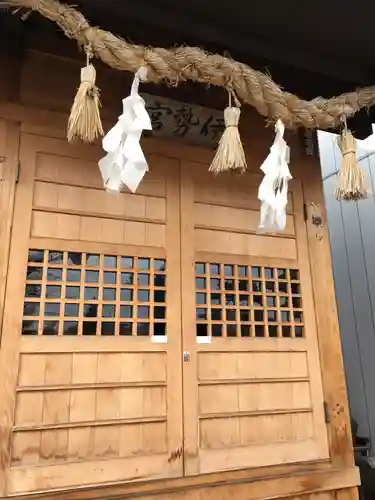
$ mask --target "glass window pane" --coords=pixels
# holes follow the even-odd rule
[[[106,301],[114,301],[116,298],[116,289],[114,288],[103,288],[103,300]]]
[[[228,264],[224,265],[224,275],[227,276],[234,276],[234,266],[232,265],[226,265]]]
[[[147,306],[138,306],[137,309],[137,317],[140,319],[149,319],[150,313],[150,308]]]
[[[131,306],[120,306],[120,317],[123,318],[132,318],[133,314],[133,307]]]
[[[119,334],[122,335],[132,335],[132,323],[130,322],[121,322],[119,328]]]
[[[71,304],[67,303],[66,302],[65,307],[64,315],[70,317],[78,317],[79,315],[79,304]]]
[[[199,275],[205,274],[205,264],[203,263],[196,263],[195,270],[196,274]]]
[[[80,282],[81,278],[81,271],[79,270],[74,270],[68,269],[67,272],[67,281],[70,282]]]
[[[87,300],[98,300],[99,296],[99,288],[95,287],[85,287],[84,294],[84,299]]]
[[[129,302],[133,301],[133,290],[131,289],[121,289],[120,294],[120,300],[125,302]]]
[[[52,264],[63,264],[63,252],[49,251],[48,254],[48,262]]]
[[[134,274],[132,273],[121,273],[121,284],[126,285],[133,285],[134,283]]]
[[[70,252],[68,254],[68,265],[82,265],[82,253]]]
[[[149,302],[150,300],[150,292],[146,290],[138,290],[137,296],[139,301],[142,302]],[[154,292],[155,294],[155,302],[160,302],[163,300],[157,300],[157,293],[158,294],[164,294],[164,292]],[[158,296],[160,297],[159,295]]]
[[[250,337],[251,335],[251,330],[249,325],[241,325],[240,330],[241,333],[241,337]]]
[[[153,334],[156,335],[166,335],[166,323],[154,323],[153,328]]]
[[[65,297],[71,299],[79,299],[80,297],[80,287],[68,286],[67,285],[65,292]]]
[[[78,322],[76,321],[64,321],[63,328],[63,335],[77,335],[78,333]]]
[[[96,335],[97,327],[97,322],[95,321],[84,321],[82,327],[82,334],[85,335]]]
[[[27,274],[26,276],[27,280],[41,281],[43,273],[43,268],[39,267],[30,267],[30,265],[27,269]]]
[[[164,275],[155,275],[154,278],[154,286],[157,287],[165,287],[166,285],[166,276]]]
[[[104,284],[116,284],[116,274],[115,272],[111,272],[105,271],[103,274],[103,278]]]
[[[28,262],[35,263],[43,263],[44,259],[44,250],[29,250],[28,257]]]
[[[59,323],[58,321],[44,321],[43,326],[43,335],[58,335]]]
[[[142,273],[138,274],[138,285],[143,286],[149,286],[150,283],[149,276],[148,274],[147,274]]]
[[[205,324],[198,323],[196,326],[196,332],[197,336],[206,336],[208,335],[208,331],[207,324],[203,323]]]
[[[161,272],[166,270],[166,261],[163,259],[155,259],[154,262],[154,267],[155,271],[157,271]]]
[[[38,321],[32,321],[26,320],[22,322],[22,334],[25,335],[37,335],[38,333]]]
[[[106,304],[102,306],[102,317],[112,318],[115,317],[115,309],[116,311],[115,305],[108,305]]]
[[[32,297],[37,298],[41,297],[41,286],[39,285],[26,285],[25,292],[25,297]]]
[[[48,268],[47,273],[47,281],[61,281],[62,279],[62,269],[58,269]]]
[[[101,335],[106,336],[106,335],[111,336],[115,335],[115,323],[113,322],[102,322],[101,331]]]
[[[97,317],[98,313],[98,305],[96,304],[85,304],[84,307],[83,316],[88,318],[93,317]]]
[[[46,285],[46,297],[49,298],[60,298],[61,296],[61,286]]]
[[[222,335],[222,325],[220,324],[215,324],[211,325],[212,336],[215,337],[221,337]]]
[[[99,280],[99,272],[97,271],[86,271],[85,276],[85,282],[88,283],[97,283]]]
[[[154,309],[154,318],[157,319],[164,319],[166,316],[166,308],[161,306],[155,306]]]
[[[121,257],[121,264],[120,264],[122,269],[130,269],[134,268],[134,259],[131,257]]]
[[[137,335],[140,336],[148,336],[150,332],[150,324],[148,323],[138,323],[137,326]]]
[[[150,259],[144,258],[138,258],[138,260],[137,264],[138,269],[142,270],[146,270],[150,269]]]
[[[99,267],[100,263],[100,256],[96,254],[87,254],[86,259],[86,265],[92,267]]]
[[[24,305],[23,315],[26,316],[38,316],[40,313],[40,304],[37,302],[25,302]]]
[[[226,327],[227,337],[236,337],[237,335],[237,325],[235,324],[227,324]]]
[[[44,315],[47,316],[59,316],[60,314],[60,303],[46,303],[45,306]]]
[[[115,256],[109,256],[105,255],[104,258],[104,268],[116,268],[117,266],[117,257]]]

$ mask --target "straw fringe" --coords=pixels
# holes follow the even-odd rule
[[[338,176],[338,183],[334,193],[337,200],[353,201],[357,201],[365,199],[368,197],[368,192],[366,188],[365,176],[356,159],[356,140],[348,129],[345,121],[345,125],[340,137],[338,139],[338,144],[343,157],[342,164]]]
[[[95,84],[96,76],[95,67],[91,64],[87,64],[87,66],[81,70],[81,83],[74,100],[68,122],[67,137],[69,142],[79,139],[85,142],[93,142],[100,137],[104,135],[100,114],[100,92],[98,88]]]
[[[215,155],[209,170],[210,171],[216,174],[230,170],[245,171],[247,167],[245,155],[238,128],[239,120],[241,111],[239,107],[229,107],[225,108],[224,113],[225,129],[221,138]]]

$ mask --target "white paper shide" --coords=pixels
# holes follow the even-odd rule
[[[264,177],[258,191],[258,197],[261,202],[260,219],[259,229],[266,232],[280,232],[284,230],[286,225],[286,212],[288,188],[288,183],[292,178],[288,167],[290,152],[289,148],[283,137],[285,129],[283,122],[279,119],[275,126],[276,135],[273,144],[270,149],[270,152],[261,167]]]
[[[131,89],[130,95],[123,100],[123,111],[116,124],[106,135],[103,139],[102,145],[107,154],[99,162],[99,166],[105,187],[108,192],[119,193],[124,186],[128,187],[130,191],[135,192],[148,169],[148,165],[140,145],[140,140],[143,130],[152,130],[151,120],[145,106],[145,102],[143,98],[139,96],[138,91],[139,84],[146,76],[146,68],[141,67],[135,75]]]

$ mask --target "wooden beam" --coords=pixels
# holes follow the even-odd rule
[[[347,491],[348,495],[344,500],[356,500],[350,493],[359,483],[359,472],[356,468],[299,473],[293,473],[287,466],[288,474],[283,476],[243,478],[234,481],[229,479],[232,473],[223,472],[205,476],[200,476],[178,479],[132,483],[92,488],[80,488],[73,491],[53,492],[34,495],[17,496],[17,500],[30,500],[34,498],[41,500],[74,500],[127,499],[134,498],[135,493],[140,500],[147,498],[167,498],[171,500],[196,500],[199,495],[199,500],[210,500],[214,498],[235,498],[239,500],[274,500],[323,492],[333,492],[337,490]],[[246,472],[251,474],[251,470]]]

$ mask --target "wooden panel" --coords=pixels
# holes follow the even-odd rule
[[[259,210],[249,210],[237,208],[220,206],[204,203],[194,203],[194,221],[196,226],[202,228],[214,228],[228,231],[249,232],[257,232],[259,223]],[[286,227],[282,235],[294,236],[295,232],[293,217],[288,214]]]
[[[258,171],[255,173],[249,171],[242,175],[234,173],[224,173],[216,177],[213,182],[212,175],[204,164],[194,168],[194,198],[196,202],[240,209],[254,210],[259,211],[258,189],[262,176]],[[288,211],[293,211],[293,193],[289,192]],[[293,188],[293,181],[291,184]]]
[[[72,152],[68,150],[63,156],[53,153],[38,152],[35,170],[35,179],[43,181],[48,181],[68,186],[79,186],[102,189],[102,179],[97,165],[97,161],[93,159],[88,159],[72,157]],[[169,158],[156,156],[151,153],[147,158],[150,170],[140,185],[137,191],[137,195],[165,197],[167,186],[166,176],[170,169],[176,169],[176,163]],[[112,206],[115,204],[113,200],[117,200],[117,204],[122,205],[119,201],[118,197],[107,197],[104,201]],[[102,152],[98,147],[97,152],[97,158],[100,158]]]
[[[160,248],[165,248],[165,226],[161,224],[154,224],[132,221],[124,221],[105,218],[96,218],[92,217],[34,211],[32,219],[31,236],[38,238],[49,238],[71,240],[90,241],[114,244],[123,244],[155,247]]]
[[[183,349],[190,352],[190,360],[184,366],[186,469],[188,474],[207,473],[213,471],[328,458],[327,437],[323,416],[322,392],[308,257],[304,224],[301,186],[294,182],[293,211],[289,216],[289,234],[280,236],[256,234],[259,215],[245,200],[251,199],[252,175],[227,177],[230,196],[222,194],[221,180],[208,180],[202,172],[202,165],[186,162],[182,167],[182,237],[185,302]],[[218,198],[206,201],[212,191]],[[198,429],[189,423],[199,421]],[[195,269],[191,267],[190,261],[195,261]],[[244,195],[248,187],[250,194]]]
[[[148,196],[125,194],[119,197],[113,196],[109,196],[104,190],[91,189],[74,186],[62,185],[43,182],[36,182],[34,190],[34,199],[33,204],[34,208],[54,211],[83,213],[92,215],[154,220],[164,222],[166,217],[166,204],[164,199]]]
[[[275,370],[279,379],[283,379],[304,378],[308,376],[307,356],[305,352],[243,352],[227,353],[223,354],[219,353],[201,352],[198,358],[198,377],[200,382],[211,382],[215,380],[220,381],[242,379],[247,381],[258,380],[274,380]],[[267,348],[270,349],[271,345]]]
[[[276,237],[255,235],[251,235],[244,233],[237,233],[229,231],[224,232],[220,231],[201,229],[195,229],[194,235],[196,251],[205,252],[215,252],[219,251],[224,254],[244,255],[248,255],[269,258],[279,257],[284,255],[293,260],[297,258],[297,251],[295,242],[290,239]]]
[[[0,354],[6,357],[11,349],[14,361],[7,385],[14,388],[0,404],[14,411],[7,486],[7,494],[81,486],[83,476],[86,484],[182,476],[182,458],[169,460],[182,444],[182,426],[181,377],[180,336],[173,334],[181,328],[180,281],[178,163],[162,158],[155,160],[155,173],[141,195],[123,194],[112,198],[90,181],[100,174],[91,172],[93,149],[69,147],[63,142],[24,136],[21,145],[22,168],[17,199],[13,245],[19,249],[18,257],[13,261],[12,295],[8,296],[5,329],[7,340]],[[72,159],[85,165],[75,183],[66,171],[79,168]]]
[[[144,453],[167,453],[167,417],[166,400],[167,370],[165,353],[136,354],[122,353],[22,354],[21,359],[16,402],[12,456],[12,465],[67,463],[78,459],[93,460],[107,458],[123,458]]]

